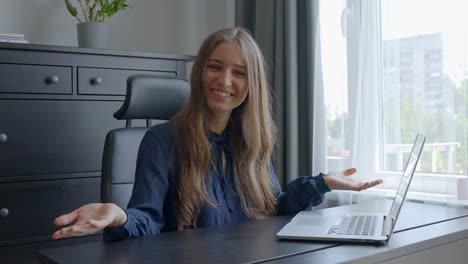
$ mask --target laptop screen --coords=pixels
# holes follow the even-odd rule
[[[402,205],[403,200],[404,200],[412,178],[416,168],[425,140],[425,136],[420,133],[418,133],[414,144],[412,150],[410,154],[398,189],[396,193],[396,196],[392,205],[389,215],[394,219],[393,223],[395,223]]]

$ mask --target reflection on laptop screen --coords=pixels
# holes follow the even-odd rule
[[[400,185],[397,191],[395,199],[393,203],[390,211],[390,215],[395,221],[398,216],[399,211],[408,189],[416,167],[418,161],[418,157],[420,156],[425,140],[425,138],[422,134],[418,133],[412,150],[409,156],[407,164],[402,177]]]

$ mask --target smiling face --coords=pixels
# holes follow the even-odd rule
[[[245,60],[238,45],[233,42],[227,41],[219,44],[213,51],[208,61],[204,75],[204,91],[206,98],[208,113],[213,117],[225,119],[229,119],[232,110],[242,104],[248,93],[248,87],[247,68]]]

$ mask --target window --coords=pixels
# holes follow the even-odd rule
[[[381,189],[393,189],[397,185],[416,134],[419,130],[426,135],[427,139],[411,189],[415,193],[423,194],[425,198],[457,200],[457,179],[468,177],[468,33],[466,27],[468,20],[463,12],[468,9],[468,0],[390,0],[372,1],[350,0],[321,0],[320,6],[321,46],[327,128],[327,163],[330,170],[364,164],[363,178],[376,176],[385,179]],[[366,161],[375,165],[365,166]]]

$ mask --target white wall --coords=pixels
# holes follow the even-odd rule
[[[133,7],[113,16],[109,23],[110,31],[109,48],[114,49],[132,50],[167,53],[178,53],[194,55],[202,41],[207,35],[218,29],[234,25],[234,0],[129,0],[128,3]],[[76,20],[67,11],[63,0],[0,0],[0,32],[13,33],[22,33],[30,43],[65,46],[77,46],[76,27]],[[69,0],[74,4],[76,0]]]

